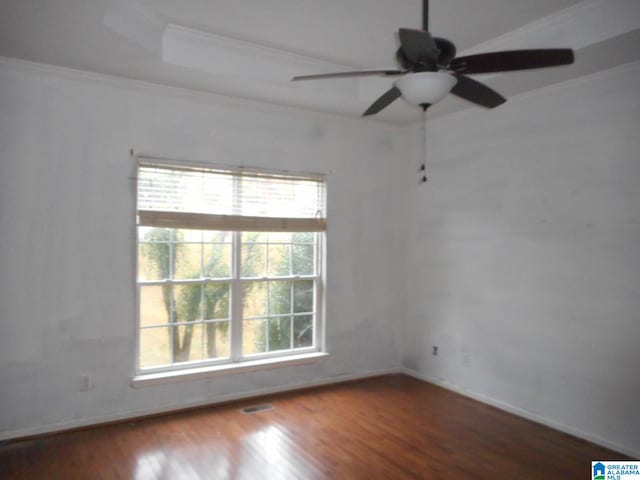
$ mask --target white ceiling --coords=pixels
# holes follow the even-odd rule
[[[355,79],[299,84],[289,84],[289,73],[311,73],[348,68],[393,67],[397,43],[394,35],[399,27],[420,27],[422,0],[242,0],[1,0],[0,5],[0,55],[176,86],[357,116],[388,87],[389,79]],[[579,48],[575,67],[543,75],[537,74],[522,80],[520,89],[504,78],[523,78],[522,73],[497,76],[486,81],[493,86],[503,83],[508,95],[595,70],[638,59],[637,41],[640,18],[636,0],[431,0],[431,32],[454,41],[460,52],[484,43],[490,49],[502,49],[520,41],[531,47],[541,46],[549,38],[564,42],[561,46]],[[399,101],[374,120],[403,123],[420,119],[419,110]],[[444,113],[469,106],[466,102],[446,99],[432,114]],[[579,33],[573,36],[563,35],[571,25]],[[618,15],[611,18],[608,12],[616,9]]]
[[[262,0],[190,0],[186,2],[171,0],[140,0],[147,8],[153,9],[174,23],[201,30],[226,34],[356,66],[369,67],[392,64],[396,47],[393,36],[399,27],[421,28],[422,0],[273,0],[266,2]],[[578,2],[573,0],[432,0],[430,8],[430,29],[436,35],[449,37],[461,48],[467,48]]]

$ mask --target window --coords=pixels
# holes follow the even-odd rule
[[[165,164],[158,160],[139,158],[137,182],[137,244],[138,344],[138,371],[153,372],[199,366],[228,364],[322,351],[322,245],[325,226],[325,182],[320,176],[296,176]]]

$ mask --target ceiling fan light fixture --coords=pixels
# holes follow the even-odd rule
[[[434,72],[420,72],[418,73],[408,74],[399,79],[394,82],[395,87],[399,89],[406,101],[413,105],[421,105],[425,104],[432,105],[443,99],[451,90],[457,82],[456,78],[448,73]]]
[[[392,76],[403,75],[394,82],[392,87],[375,100],[362,115],[364,117],[376,114],[386,108],[399,98],[404,97],[407,102],[424,110],[441,100],[449,93],[475,104],[487,108],[495,108],[504,103],[507,99],[486,85],[467,75],[545,68],[572,64],[574,60],[574,51],[568,48],[556,48],[513,50],[474,54],[457,57],[455,45],[449,40],[431,35],[428,24],[429,0],[423,0],[423,22],[422,29],[400,28],[398,32],[399,47],[395,54],[399,69],[374,69],[296,76],[292,81],[372,75]]]

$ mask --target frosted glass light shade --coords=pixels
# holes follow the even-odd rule
[[[456,78],[450,74],[437,72],[420,72],[406,75],[395,81],[394,84],[401,92],[403,97],[411,104],[416,105],[428,104],[432,105],[439,101],[446,96],[457,82]]]

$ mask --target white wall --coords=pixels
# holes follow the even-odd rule
[[[640,209],[639,68],[638,64],[513,99],[496,111],[471,110],[428,122],[429,183],[418,188],[416,172],[421,136],[410,127],[393,127],[133,82],[0,59],[0,439],[129,415],[208,402],[245,394],[393,369],[402,361],[413,373],[629,452],[640,452],[640,381],[636,371],[640,361]],[[127,153],[130,149],[190,160],[329,173],[329,193],[327,341],[331,357],[322,363],[136,389],[130,387],[134,361],[134,165]],[[78,392],[82,373],[91,373],[96,387],[88,392]],[[431,345],[440,346],[440,356],[431,356]]]
[[[400,365],[399,333],[407,301],[402,289],[393,288],[403,276],[405,243],[403,179],[396,168],[405,144],[405,134],[396,127],[211,96],[14,61],[0,60],[0,438],[31,433],[168,408],[211,402],[237,395],[380,371]],[[134,371],[135,308],[134,297],[134,165],[128,149],[189,160],[328,174],[327,342],[330,358],[320,364],[281,368],[209,379],[133,389],[129,384]],[[88,392],[79,392],[81,374],[91,373],[96,388]]]
[[[427,158],[430,182],[416,191],[410,246],[409,315],[403,349],[403,364],[426,378],[628,452],[640,453],[640,154],[640,67],[637,63],[514,98],[494,112],[474,109],[427,122]],[[439,345],[439,356],[432,356],[432,345]]]

